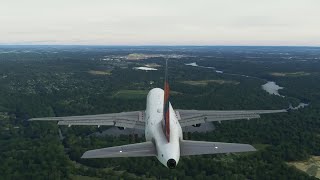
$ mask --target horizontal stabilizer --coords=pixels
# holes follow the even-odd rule
[[[182,156],[196,155],[207,154],[231,153],[243,152],[256,151],[256,149],[252,146],[248,144],[227,143],[215,142],[197,141],[193,141],[183,140],[180,144],[181,151],[180,154]]]
[[[142,143],[132,144],[126,145],[113,147],[98,149],[92,150],[85,152],[81,158],[105,158],[124,157],[137,157],[152,156],[156,156],[156,150],[154,144],[151,142],[146,142]]]

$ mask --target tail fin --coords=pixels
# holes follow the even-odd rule
[[[169,90],[170,92],[168,81],[168,69],[167,64],[168,66],[168,60],[166,59],[165,75],[164,90],[164,98],[163,115],[165,123],[165,134],[168,142],[170,142],[170,124],[169,101]]]

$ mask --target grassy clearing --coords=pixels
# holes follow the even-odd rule
[[[129,60],[141,60],[146,59],[150,57],[152,57],[152,55],[143,54],[139,53],[133,53],[128,55],[127,55],[126,59]]]
[[[120,90],[113,94],[113,97],[118,98],[132,99],[141,98],[145,98],[147,96],[148,92],[147,90]]]
[[[292,77],[307,76],[311,74],[312,73],[303,72],[303,71],[301,72],[294,72],[290,73],[280,72],[275,72],[269,73],[273,76],[282,77]]]
[[[309,160],[305,161],[290,162],[287,164],[292,165],[298,169],[305,172],[311,176],[313,176],[320,179],[320,156],[312,156]]]
[[[154,63],[148,63],[150,64],[146,64],[145,66],[151,68],[156,68],[161,67],[161,65]]]
[[[9,120],[9,116],[8,113],[4,112],[0,112],[0,120]]]
[[[103,71],[92,70],[88,71],[89,74],[96,75],[111,75],[112,74],[111,71]]]
[[[174,96],[175,95],[179,95],[183,94],[183,93],[175,91],[170,91],[170,96],[173,95]]]
[[[198,81],[181,81],[182,83],[196,86],[205,86],[209,84],[210,83],[225,84],[230,84],[237,85],[241,82],[234,81],[222,80],[200,80]]]

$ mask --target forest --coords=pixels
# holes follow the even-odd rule
[[[287,163],[307,160],[312,156],[320,156],[320,48],[300,47],[129,47],[80,46],[0,46],[0,179],[211,179],[317,179]],[[95,135],[99,132],[107,131],[109,127],[59,126],[53,122],[29,122],[29,118],[38,117],[96,114],[139,110],[145,110],[146,93],[153,88],[163,86],[164,66],[164,55],[182,55],[177,58],[169,57],[169,80],[171,91],[171,103],[175,109],[221,110],[262,109],[279,109],[288,108],[291,103],[294,107],[301,103],[309,103],[307,107],[279,114],[265,115],[259,119],[230,121],[214,124],[215,130],[204,133],[185,133],[186,139],[242,143],[252,144],[259,151],[247,153],[210,155],[182,157],[176,169],[168,169],[158,162],[156,157],[145,158],[81,159],[82,154],[88,150],[145,141],[144,137]],[[273,81],[283,88],[278,92],[285,97],[269,94],[260,87],[268,81]],[[126,56],[133,53],[162,55],[138,60],[127,60]],[[156,63],[158,71],[141,71],[133,68]],[[187,63],[195,63],[199,66],[188,66]],[[205,84],[189,84],[200,81]]]

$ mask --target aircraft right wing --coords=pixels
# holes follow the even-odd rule
[[[287,110],[283,109],[281,110],[230,110],[180,110],[176,110],[175,112],[181,126],[182,127],[198,124],[216,121],[232,120],[243,119],[247,119],[260,118],[260,114],[264,114],[277,113],[287,112]]]
[[[248,144],[227,143],[217,142],[196,141],[195,141],[183,140],[180,144],[180,155],[183,156],[195,155],[210,154],[229,153],[245,152],[256,151],[256,149],[252,146]]]
[[[81,158],[105,158],[124,157],[139,157],[152,156],[156,156],[156,149],[154,145],[151,141],[140,143],[120,146],[111,147],[99,149],[92,150],[85,152]]]

